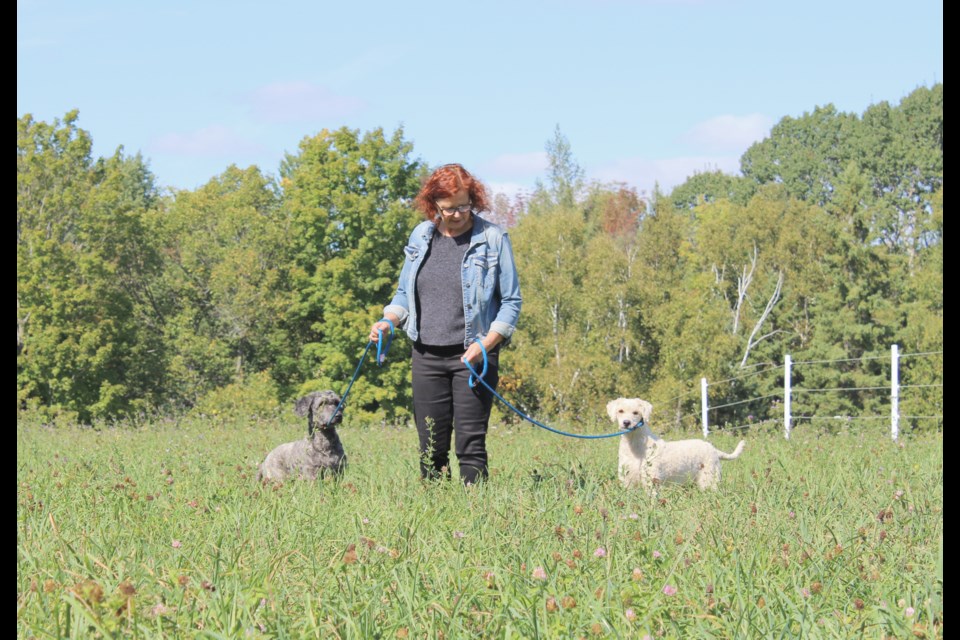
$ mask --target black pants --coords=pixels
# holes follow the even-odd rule
[[[468,485],[488,476],[486,437],[493,398],[492,394],[480,384],[473,388],[468,385],[469,371],[460,359],[465,350],[461,345],[449,347],[437,347],[415,344],[413,349],[412,370],[414,410],[420,445],[420,470],[423,478],[437,478],[449,473],[449,457],[451,435],[455,435],[455,449],[462,481]],[[498,349],[494,349],[488,356],[488,370],[484,380],[495,389],[498,382]]]

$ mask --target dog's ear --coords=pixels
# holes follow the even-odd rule
[[[313,398],[313,393],[297,400],[295,404],[294,413],[299,417],[304,417],[308,416]]]
[[[642,419],[644,424],[649,426],[652,414],[652,404],[646,401],[641,399],[637,399]]]
[[[607,413],[611,420],[615,422],[617,421],[617,410],[623,398],[619,398],[609,402],[606,407]]]

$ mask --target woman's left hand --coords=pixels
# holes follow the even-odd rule
[[[469,363],[474,366],[482,364],[484,351],[479,343],[475,342],[468,347],[461,360]],[[491,331],[482,340],[484,349],[489,352],[503,342],[505,338],[495,331]]]
[[[483,358],[483,351],[478,343],[475,342],[469,346],[462,358],[460,359],[465,362],[469,362],[473,366],[482,364]]]

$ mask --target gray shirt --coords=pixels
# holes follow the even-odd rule
[[[420,342],[427,345],[445,346],[463,343],[465,331],[461,267],[471,239],[471,230],[453,238],[435,232],[431,240],[430,247],[417,275],[416,286],[416,300]]]

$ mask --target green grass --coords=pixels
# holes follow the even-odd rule
[[[350,465],[342,480],[260,487],[254,481],[255,466],[274,445],[300,437],[300,427],[276,422],[222,426],[159,422],[146,429],[49,428],[20,423],[17,429],[17,628],[19,637],[428,638],[635,638],[924,637],[942,637],[943,435],[906,436],[901,446],[865,429],[825,438],[798,430],[788,443],[776,434],[748,434],[748,448],[738,461],[724,463],[724,479],[716,493],[666,486],[655,499],[638,490],[624,491],[615,479],[617,441],[578,442],[526,427],[493,429],[489,439],[492,467],[490,483],[465,490],[458,482],[420,483],[414,430],[349,426],[340,428]],[[715,444],[730,451],[736,440],[718,434]]]

